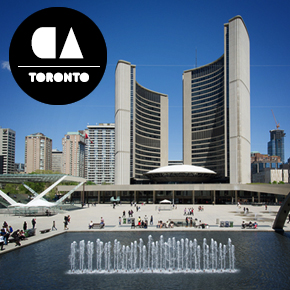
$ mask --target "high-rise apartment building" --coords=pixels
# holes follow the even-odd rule
[[[57,149],[52,149],[52,171],[55,172],[62,173],[62,164],[63,156],[62,151],[60,151]]]
[[[229,179],[230,183],[236,184],[251,183],[250,118],[250,47],[248,31],[243,20],[240,16],[236,16],[224,25],[224,54],[217,60],[209,64],[183,72],[183,163],[205,167],[214,171],[223,179]]]
[[[25,172],[28,173],[34,172],[36,170],[52,170],[52,139],[48,138],[42,133],[35,133],[25,137]]]
[[[117,64],[115,74],[115,134],[116,138],[115,149],[115,184],[128,184],[141,181],[145,178],[142,174],[161,166],[167,166],[168,162],[168,96],[145,88],[136,82],[136,66],[128,62],[120,60]]]
[[[284,130],[276,129],[270,131],[270,140],[268,143],[268,155],[273,156],[280,156],[282,164],[283,163],[285,162],[284,143],[284,138],[286,134],[285,135]]]
[[[85,136],[79,132],[68,132],[62,140],[63,152],[63,156],[62,173],[68,174],[74,176],[85,177]]]
[[[114,184],[115,178],[115,124],[111,123],[102,123],[94,125],[87,125],[86,133],[88,137],[86,140],[86,178],[91,181],[97,184]]]
[[[15,169],[15,139],[16,133],[12,129],[6,128],[0,128],[0,174],[9,174],[14,173]]]

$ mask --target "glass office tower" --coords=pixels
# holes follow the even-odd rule
[[[270,140],[268,143],[268,155],[273,156],[279,156],[281,157],[281,161],[283,164],[285,160],[284,149],[284,137],[285,135],[284,130],[281,130],[277,129],[275,130],[271,130],[270,133]]]

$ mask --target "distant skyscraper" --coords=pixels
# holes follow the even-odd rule
[[[52,152],[52,171],[55,172],[62,173],[62,164],[63,156],[62,151],[60,151],[57,149],[53,149]]]
[[[15,163],[15,172],[22,173],[26,172],[25,171],[25,164],[23,163]]]
[[[243,20],[240,16],[236,16],[224,25],[224,54],[218,59],[211,63],[195,69],[187,70],[183,74],[183,163],[205,167],[214,171],[222,177],[229,178],[230,184],[251,183],[250,142],[250,54],[249,37],[248,32]]]
[[[63,152],[63,162],[62,173],[68,174],[74,176],[85,177],[85,136],[79,132],[68,132],[62,140]]]
[[[145,88],[136,82],[136,66],[128,62],[120,60],[116,66],[115,77],[115,122],[116,126],[115,171],[115,184],[130,184],[130,182],[137,182],[144,179],[143,174],[158,167],[168,165],[168,99],[167,95],[155,92]]]
[[[284,130],[276,129],[270,131],[270,140],[268,143],[268,155],[273,156],[280,156],[281,158],[281,162],[283,163],[285,162],[284,145],[284,138],[286,134],[285,135]]]
[[[9,174],[14,173],[15,169],[15,139],[16,133],[12,129],[6,128],[0,128],[0,163],[1,161],[0,168],[0,174]]]
[[[89,138],[86,139],[86,178],[91,181],[97,184],[101,184],[105,183],[114,184],[115,168],[115,124],[109,123],[101,123],[98,125],[88,125],[86,132]]]
[[[34,172],[36,170],[52,170],[52,139],[48,138],[42,133],[35,133],[25,137],[25,172],[28,173]]]

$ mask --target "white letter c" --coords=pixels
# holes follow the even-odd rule
[[[55,59],[56,57],[56,28],[54,27],[39,27],[34,33],[32,37],[31,42],[32,49],[35,55],[40,58],[43,59]]]

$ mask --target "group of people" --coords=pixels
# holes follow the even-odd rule
[[[257,222],[252,223],[251,220],[249,223],[245,223],[243,220],[242,225],[242,229],[243,229],[247,228],[245,227],[252,228],[256,229],[258,225]]]
[[[13,242],[15,242],[15,246],[21,246],[20,240],[26,240],[25,231],[27,228],[27,223],[25,222],[24,221],[23,230],[19,230],[18,228],[15,232],[10,224],[10,227],[6,221],[4,221],[0,234],[0,244],[1,250],[4,250],[4,245],[7,245],[9,241],[9,238],[13,238]]]
[[[140,216],[139,216],[137,220],[137,226],[140,228],[144,228],[145,230],[148,226],[148,220],[147,215],[144,219],[143,221]]]
[[[158,220],[157,227],[158,228],[173,228],[174,226],[174,222],[172,221],[169,222],[168,220],[166,223],[164,221],[163,223],[161,219],[159,222]]]
[[[3,250],[3,246],[8,244],[8,240],[10,236],[13,232],[13,230],[12,226],[8,226],[8,224],[5,220],[1,229],[0,238],[0,242],[1,250]]]
[[[104,219],[105,218],[101,217],[100,226],[101,229],[104,228],[105,224]],[[92,220],[89,224],[89,229],[93,229],[94,225],[93,221]]]
[[[184,215],[194,215],[194,208],[187,208],[189,209],[185,208],[184,211]]]
[[[133,217],[133,212],[134,214],[133,210],[129,210],[128,213],[128,217]],[[122,217],[126,217],[126,213],[124,209]]]

